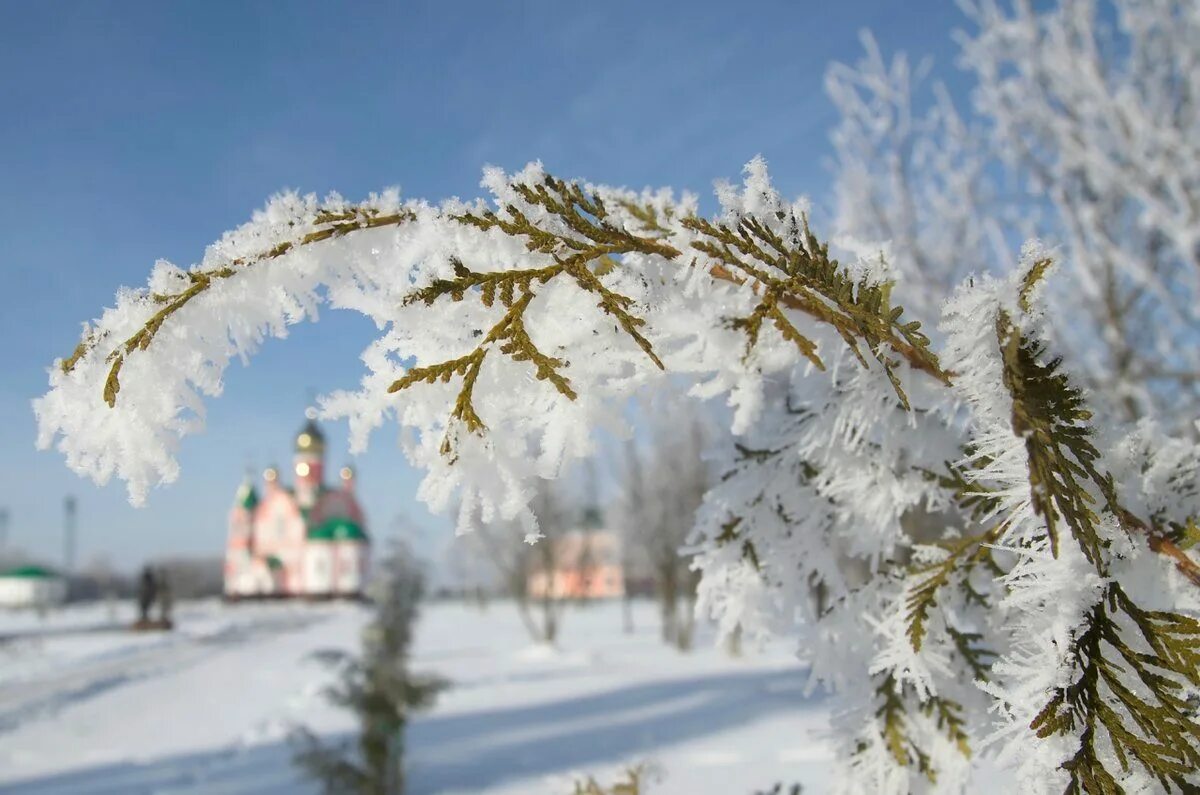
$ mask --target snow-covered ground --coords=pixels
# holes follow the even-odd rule
[[[827,717],[819,698],[803,696],[803,673],[783,646],[730,658],[702,633],[695,652],[683,655],[660,644],[652,605],[637,605],[636,632],[624,634],[618,604],[596,604],[568,612],[558,650],[531,646],[510,603],[493,603],[485,610],[462,604],[426,604],[418,632],[414,669],[438,673],[452,682],[433,710],[413,722],[408,733],[409,793],[569,794],[575,776],[585,771],[607,778],[624,765],[650,761],[664,773],[654,795],[746,795],[780,781],[805,783],[805,793],[825,792],[829,749],[819,736]],[[344,736],[353,729],[353,717],[325,703],[321,692],[330,674],[309,655],[322,648],[354,649],[367,610],[354,605],[181,605],[176,633],[137,635],[119,628],[133,617],[131,605],[78,607],[42,619],[0,613],[0,793],[315,793],[292,769],[286,737],[290,726],[302,723],[327,736]]]

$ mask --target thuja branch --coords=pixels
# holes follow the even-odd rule
[[[491,307],[498,296],[504,307],[511,307],[517,292],[528,293],[535,281],[544,284],[564,271],[560,264],[539,268],[532,268],[480,273],[472,271],[456,258],[451,261],[455,279],[436,279],[429,285],[411,293],[403,299],[405,305],[420,302],[430,306],[440,297],[448,295],[455,301],[462,300],[468,291],[479,287],[479,297],[484,306]]]
[[[741,541],[742,558],[751,564],[756,571],[762,571],[762,566],[758,553],[752,541],[744,537],[738,528],[742,521],[742,517],[733,517],[721,525],[721,531],[713,540],[719,545],[724,545]]]
[[[544,354],[530,338],[523,318],[535,296],[534,287],[565,276],[572,280],[578,288],[598,298],[597,307],[617,320],[618,325],[661,370],[664,366],[649,340],[640,332],[646,321],[633,313],[634,300],[607,287],[596,273],[611,271],[614,256],[635,252],[674,257],[680,252],[654,238],[644,238],[612,225],[601,197],[587,194],[577,185],[547,176],[541,184],[513,186],[529,204],[544,208],[564,228],[548,230],[532,222],[522,209],[511,203],[504,206],[502,215],[491,211],[453,216],[456,221],[486,231],[497,229],[511,236],[525,238],[527,251],[552,256],[554,264],[542,267],[482,272],[473,271],[456,258],[451,261],[454,278],[440,278],[406,296],[405,305],[419,302],[428,306],[445,297],[461,302],[471,292],[486,307],[492,307],[497,297],[508,310],[471,354],[430,366],[414,368],[388,388],[393,394],[418,382],[447,381],[456,374],[465,380],[450,415],[475,433],[487,428],[473,406],[474,385],[488,351],[498,342],[500,351],[516,361],[533,363],[536,379],[549,381],[564,397],[574,401],[578,395],[561,371],[567,362]],[[451,450],[449,433],[442,445],[443,453]]]
[[[910,686],[900,685],[891,673],[881,676],[875,691],[879,704],[875,712],[881,737],[893,761],[901,768],[913,767],[933,784],[937,782],[938,772],[929,753],[918,745],[910,729],[910,702],[915,696]],[[915,709],[933,720],[936,726],[964,757],[971,757],[971,750],[960,703],[935,695],[927,695]],[[860,746],[857,752],[862,753],[866,746]]]
[[[1195,586],[1200,587],[1200,566],[1170,539],[1164,535],[1152,532],[1149,536],[1149,546],[1152,551],[1170,557],[1173,561],[1178,571]]]
[[[1082,394],[1060,370],[1061,359],[1047,359],[1043,345],[1025,338],[1013,325],[1010,317],[1003,311],[998,314],[996,329],[1003,361],[1003,380],[1012,400],[1012,429],[1014,434],[1024,439],[1029,461],[1031,499],[1034,509],[1045,521],[1052,552],[1057,556],[1059,520],[1065,523],[1088,559],[1103,574],[1105,570],[1103,553],[1107,546],[1098,529],[1098,517],[1092,507],[1096,500],[1085,487],[1085,481],[1091,481],[1110,494],[1112,485],[1095,469],[1100,453],[1091,442],[1090,413],[1087,409]]]
[[[1101,538],[1094,506],[1098,500],[1087,490],[1086,481],[1094,485],[1104,504],[1126,532],[1145,534],[1151,551],[1171,558],[1180,574],[1200,588],[1200,566],[1164,533],[1121,506],[1111,477],[1096,468],[1099,452],[1091,442],[1090,413],[1080,392],[1061,370],[1061,359],[1045,359],[1043,346],[1024,338],[1003,311],[997,318],[997,334],[1003,358],[1004,382],[1013,400],[1012,430],[1024,439],[1029,459],[1031,500],[1035,511],[1045,519],[1052,551],[1057,554],[1059,520],[1066,524],[1090,562],[1103,574],[1107,570],[1103,555],[1108,543]],[[1031,274],[1045,273],[1040,260]],[[1022,294],[1021,303],[1027,302],[1026,289]]]
[[[786,226],[786,239],[757,218],[746,216],[732,224],[716,223],[694,216],[682,219],[681,224],[703,236],[691,246],[713,260],[709,272],[716,278],[740,284],[749,282],[765,299],[750,317],[734,321],[749,332],[752,347],[763,319],[770,317],[786,339],[794,343],[802,354],[823,369],[814,344],[797,331],[778,310],[779,304],[804,313],[835,329],[863,366],[868,365],[859,341],[883,368],[903,406],[910,407],[888,350],[900,355],[914,369],[927,373],[948,385],[950,376],[942,370],[919,321],[901,321],[903,310],[890,304],[890,283],[854,279],[849,270],[830,257],[828,247],[815,236],[805,218],[779,212],[777,219]]]
[[[1124,772],[1135,762],[1167,789],[1191,790],[1189,779],[1200,766],[1200,728],[1184,695],[1184,686],[1200,687],[1200,621],[1180,613],[1143,610],[1115,580],[1109,580],[1100,599],[1085,614],[1066,657],[1075,678],[1055,690],[1029,725],[1040,739],[1056,735],[1078,736],[1079,747],[1061,766],[1070,776],[1069,792],[1123,792],[1110,766],[1106,744]],[[1137,530],[1148,536],[1151,549],[1162,554],[1165,537],[1120,505],[1113,477],[1098,470],[1099,453],[1091,441],[1090,415],[1081,393],[1060,370],[1059,359],[1047,359],[1042,344],[1028,338],[1003,309],[996,318],[996,333],[1002,360],[1002,380],[1012,400],[1012,432],[1023,440],[1028,462],[1031,505],[1044,522],[1052,553],[1058,554],[1057,526],[1062,521],[1100,577],[1109,578],[1109,541],[1096,510],[1106,510],[1126,533]],[[1025,276],[1017,298],[1021,312],[1030,312],[1030,292],[1047,270],[1047,260],[1039,260]],[[1176,563],[1186,575],[1196,566],[1180,552]]]
[[[1200,588],[1200,566],[1164,532],[1153,523],[1147,523],[1118,504],[1117,509],[1117,517],[1123,528],[1130,532],[1139,532],[1147,536],[1150,549],[1155,552],[1171,558],[1179,572],[1194,585]],[[1189,520],[1187,527],[1195,527],[1194,522]]]
[[[1085,617],[1085,624],[1069,652],[1078,664],[1078,676],[1055,692],[1030,726],[1041,738],[1082,730],[1080,747],[1063,765],[1072,780],[1068,792],[1122,792],[1105,762],[1103,734],[1124,770],[1133,759],[1158,780],[1165,790],[1192,791],[1188,779],[1200,765],[1200,730],[1181,686],[1200,687],[1200,621],[1179,614],[1145,611],[1136,606],[1119,585],[1112,583]]]
[[[524,238],[528,252],[552,255],[555,262],[554,271],[541,282],[565,272],[580,288],[596,296],[600,310],[615,318],[622,329],[661,370],[664,366],[649,341],[639,330],[645,325],[644,319],[632,313],[634,300],[607,288],[592,267],[592,263],[599,263],[595,271],[610,267],[614,256],[632,253],[652,254],[671,259],[679,257],[680,252],[657,237],[637,235],[613,223],[603,199],[597,194],[585,192],[579,185],[563,181],[548,175],[537,185],[518,183],[512,187],[530,205],[543,209],[559,228],[545,222],[540,225],[531,220],[521,208],[512,203],[505,204],[501,212],[465,213],[454,217],[459,221],[486,231],[499,230],[510,236]],[[457,295],[470,286],[461,275],[458,282],[434,283],[420,292],[427,304],[448,290]]]
[[[990,546],[1004,531],[1004,522],[984,532],[938,545],[946,550],[946,557],[935,562],[917,565],[910,568],[909,577],[913,580],[906,593],[906,633],[914,651],[920,651],[927,629],[927,622],[930,612],[937,602],[939,592],[951,583],[952,579],[959,578],[969,597],[986,604],[986,599],[972,589],[967,578],[976,566],[990,560],[991,552]]]
[[[559,392],[570,400],[575,400],[577,395],[566,378],[558,372],[566,364],[562,360],[546,355],[538,349],[526,331],[523,318],[535,295],[526,285],[519,299],[509,303],[508,309],[475,349],[469,354],[433,365],[413,368],[389,386],[388,393],[394,393],[403,390],[419,382],[434,383],[438,381],[447,382],[454,376],[462,376],[463,382],[451,413],[451,418],[462,422],[469,431],[478,433],[487,429],[474,407],[473,400],[474,391],[480,371],[488,352],[498,345],[500,352],[519,362],[529,361],[534,365],[536,379],[550,381]],[[449,428],[441,449],[443,453],[450,453],[452,449]]]
[[[688,245],[702,257],[711,278],[752,287],[760,299],[749,316],[730,320],[747,333],[747,350],[754,348],[764,324],[771,325],[817,368],[825,365],[815,343],[794,324],[786,311],[799,312],[835,330],[863,366],[872,357],[885,372],[903,406],[909,406],[897,369],[900,360],[948,385],[954,375],[942,369],[917,321],[903,320],[903,309],[890,303],[891,284],[858,277],[832,257],[801,215],[779,212],[776,226],[749,214],[730,222],[671,216],[670,211],[619,199],[615,215],[599,194],[548,175],[536,183],[514,183],[510,187],[520,199],[491,210],[449,216],[460,223],[523,240],[527,251],[544,257],[545,265],[478,273],[453,260],[454,278],[439,278],[413,292],[407,301],[430,304],[443,297],[461,301],[470,293],[490,308],[497,299],[508,311],[489,334],[490,342],[467,356],[412,371],[392,386],[397,391],[417,382],[462,377],[463,384],[450,415],[478,433],[486,428],[472,401],[482,365],[493,343],[514,360],[531,362],[539,379],[549,381],[561,395],[573,400],[576,393],[565,372],[566,362],[543,352],[527,333],[523,316],[539,285],[564,277],[586,292],[657,367],[664,365],[644,332],[645,320],[635,312],[635,300],[605,284],[623,254],[659,256],[683,265],[685,245],[672,245],[680,227],[698,235]],[[998,332],[1003,335],[1007,380],[1014,397],[1014,426],[1031,446],[1031,466],[1041,488],[1035,487],[1036,506],[1046,518],[1054,545],[1062,516],[1091,559],[1100,560],[1103,543],[1095,529],[1094,501],[1078,481],[1081,474],[1097,483],[1109,508],[1116,509],[1110,485],[1093,470],[1094,450],[1087,439],[1086,412],[1075,394],[1058,385],[1057,363],[1041,364],[1037,352]],[[140,329],[111,352],[102,397],[111,408],[119,396],[121,370],[128,357],[147,349],[178,312],[218,284],[253,266],[275,260],[300,247],[365,230],[398,225],[415,218],[409,210],[385,214],[363,206],[318,211],[306,224],[308,231],[258,254],[190,273],[187,286],[176,293],[148,296],[159,307]],[[1146,530],[1153,551],[1170,556],[1184,575],[1200,586],[1200,569],[1169,536],[1123,520],[1121,525]],[[60,365],[68,373],[104,339],[104,332],[93,332]],[[1018,304],[1028,308],[1030,292],[1049,264],[1043,260],[1029,273]],[[1076,413],[1052,428],[1046,425],[1047,400]]]
[[[319,210],[311,222],[317,228],[296,239],[281,242],[262,254],[230,260],[226,265],[206,270],[196,270],[188,273],[189,287],[177,293],[151,295],[150,299],[162,307],[136,332],[109,355],[110,369],[104,385],[103,398],[109,407],[114,407],[120,388],[120,372],[128,356],[134,352],[148,348],[167,320],[193,300],[208,291],[214,284],[234,276],[249,268],[281,257],[297,248],[343,236],[355,231],[393,226],[412,220],[415,216],[408,210],[385,214],[365,208],[350,208],[335,210]],[[67,374],[101,341],[103,335],[89,334],[59,366]]]

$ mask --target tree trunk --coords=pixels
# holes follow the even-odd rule
[[[672,645],[676,644],[678,633],[677,611],[678,591],[678,584],[674,561],[668,561],[669,565],[663,565],[660,560],[659,571],[659,586],[660,610],[662,619],[661,628],[662,640],[666,643]]]
[[[677,629],[676,646],[679,651],[689,652],[693,647],[694,640],[698,576],[695,572],[688,571],[683,574],[686,582],[685,595],[685,607]]]

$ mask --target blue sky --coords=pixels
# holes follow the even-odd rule
[[[827,64],[859,57],[858,31],[871,28],[886,51],[933,56],[938,73],[951,75],[954,50],[949,33],[964,22],[950,2],[528,3],[8,3],[0,33],[0,332],[4,353],[0,381],[0,507],[9,509],[11,542],[54,563],[61,557],[61,499],[73,493],[80,504],[80,561],[102,554],[129,569],[156,555],[220,552],[228,507],[245,467],[286,461],[312,391],[353,387],[361,374],[358,355],[374,331],[364,319],[332,313],[267,346],[250,367],[230,370],[223,398],[209,404],[209,432],[186,442],[181,481],[155,492],[143,510],[129,507],[119,483],[100,488],[69,473],[57,452],[37,452],[30,400],[45,390],[47,366],[74,347],[81,321],[96,316],[121,284],[141,284],[157,257],[190,265],[210,242],[283,187],[356,196],[394,184],[413,197],[477,196],[480,168],[487,163],[515,169],[537,158],[558,174],[636,187],[666,184],[707,194],[714,178],[736,178],[744,161],[761,152],[785,193],[811,195],[819,207],[828,186],[828,132],[836,117],[821,87]],[[418,476],[405,465],[388,430],[357,463],[365,505],[377,533],[387,534],[401,515],[425,529],[428,544],[449,526],[412,500]],[[333,467],[345,460],[345,428],[329,427]]]

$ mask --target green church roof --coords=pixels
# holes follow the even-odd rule
[[[259,503],[257,492],[253,485],[247,481],[242,484],[237,493],[237,501],[240,506],[248,510],[253,510]]]
[[[348,518],[331,518],[318,527],[309,530],[307,536],[309,541],[343,541],[347,540],[366,541],[367,535],[361,526]]]
[[[283,564],[280,558],[274,555],[270,555],[265,559],[267,564],[270,569],[275,570],[283,568]]]
[[[55,578],[59,577],[58,573],[48,568],[36,565],[25,565],[13,568],[6,571],[0,572],[0,577],[9,578],[44,579]]]

